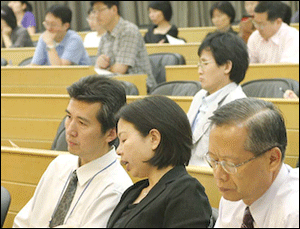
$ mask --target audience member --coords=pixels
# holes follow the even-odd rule
[[[209,121],[208,119],[217,108],[235,99],[246,97],[240,85],[239,84],[244,78],[249,65],[247,46],[241,38],[231,33],[227,33],[215,32],[207,36],[200,46],[198,52],[199,59],[198,70],[200,80],[202,88],[194,97],[188,112],[187,114],[193,131],[193,142],[194,146],[192,150],[192,154],[190,162],[191,165],[208,166],[208,165],[204,158],[208,148],[209,134]]]
[[[117,153],[121,156],[121,161],[126,167],[126,168],[134,177],[147,178],[136,183],[127,189],[109,219],[107,227],[126,228],[161,228],[165,227],[169,228],[208,227],[210,223],[211,207],[203,187],[198,180],[190,176],[187,172],[185,167],[188,163],[191,155],[192,139],[192,135],[189,123],[185,113],[175,102],[168,98],[163,96],[150,96],[132,103],[122,108],[119,113],[120,118],[117,127],[120,144],[117,149]]]
[[[288,89],[288,90],[285,91],[283,95],[283,98],[288,99],[298,99],[298,98],[297,94],[293,91]]]
[[[250,59],[250,63],[299,63],[299,31],[283,22],[283,18],[286,18],[286,10],[282,10],[283,8],[282,4],[284,3],[273,1],[265,1],[258,4],[255,9],[253,22],[257,30],[250,35],[248,42],[248,47]]]
[[[72,12],[67,6],[53,5],[48,9],[46,13],[45,20],[42,24],[45,26],[46,30],[40,37],[32,60],[31,65],[90,65],[91,62],[87,52],[84,47],[81,37],[74,31],[69,29],[71,21],[72,16]]]
[[[167,40],[166,34],[167,34],[173,37],[177,38],[178,34],[178,30],[176,26],[171,24],[170,22],[172,15],[172,7],[169,1],[151,1],[148,6],[149,12],[149,17],[153,24],[148,30],[144,37],[145,43],[169,43],[168,38]]]
[[[102,35],[106,33],[106,31],[102,26],[98,24],[94,14],[92,12],[92,8],[90,8],[88,12],[88,14],[87,21],[92,32],[87,33],[84,39],[84,46],[85,48],[90,47],[95,47],[95,48],[99,47]]]
[[[26,28],[30,36],[36,33],[36,23],[34,14],[32,12],[32,8],[31,4],[27,1],[10,1],[8,4],[12,9],[17,19],[17,22],[18,26]]]
[[[66,154],[60,155],[51,162],[38,184],[33,197],[17,215],[14,221],[14,227],[35,227],[39,228],[48,227],[55,227],[59,225],[63,225],[76,228],[83,227],[105,227],[109,217],[115,207],[119,201],[122,194],[132,183],[130,178],[119,162],[112,142],[116,139],[116,121],[115,114],[126,102],[126,97],[124,87],[117,81],[103,77],[97,76],[89,76],[81,79],[70,86],[67,89],[70,96],[70,100],[66,110],[67,118],[65,122],[68,151],[72,154]],[[75,184],[75,189],[72,197],[72,190],[69,190],[69,185],[74,182]],[[71,201],[68,206],[65,196]],[[71,177],[73,173],[75,177],[75,182]]]
[[[214,115],[210,118],[212,127],[210,134],[209,149],[206,155],[206,159],[213,169],[213,173],[219,190],[222,194],[219,206],[219,214],[215,226],[217,228],[235,228],[239,227],[246,228],[288,228],[290,227],[299,228],[299,168],[294,169],[288,165],[283,163],[287,142],[287,135],[283,117],[280,111],[270,102],[252,98],[246,98],[233,101],[223,106],[214,112]]]
[[[213,4],[210,10],[210,14],[212,22],[217,28],[217,31],[224,32],[230,32],[234,34],[238,34],[232,29],[231,25],[234,21],[235,17],[235,10],[232,5],[229,1],[221,1],[214,4]]]
[[[10,7],[6,5],[2,6],[1,7],[1,47],[4,48],[28,47],[33,47],[33,44],[31,39],[30,36],[25,28],[17,26],[17,22],[16,17],[14,13]]]
[[[245,41],[246,45],[250,36],[256,29],[253,23],[252,22],[254,15],[254,10],[257,5],[260,2],[258,1],[244,1],[244,6],[246,11],[246,15],[242,17],[242,18],[239,25],[239,36]]]
[[[104,27],[107,32],[101,39],[97,55],[96,67],[110,71],[114,73],[127,74],[148,74],[147,83],[147,88],[149,92],[156,85],[156,81],[152,73],[150,62],[143,38],[137,26],[130,22],[123,19],[119,13],[119,1],[91,1],[91,6],[93,7],[93,11],[99,24]]]

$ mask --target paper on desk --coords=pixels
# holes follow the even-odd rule
[[[184,40],[176,38],[167,34],[166,35],[166,36],[169,42],[169,44],[185,44],[186,42]]]
[[[95,72],[100,75],[116,75],[112,72],[107,70],[101,69],[97,67],[94,67]]]
[[[8,140],[13,147],[16,148],[20,148],[20,147],[10,140],[8,138]]]

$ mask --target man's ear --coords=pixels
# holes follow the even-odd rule
[[[70,28],[70,23],[67,22],[63,24],[63,28],[64,27],[66,31]]]
[[[108,130],[106,134],[106,142],[110,142],[117,138],[117,135],[116,128],[111,128],[113,129]]]
[[[268,151],[269,155],[269,170],[271,171],[275,171],[278,167],[279,166],[281,165],[281,161],[282,155],[281,150],[277,147],[275,147]]]
[[[230,73],[232,69],[232,63],[229,59],[225,65],[224,64],[225,68],[224,71],[226,74],[230,74]]]
[[[156,129],[152,129],[151,131],[150,129],[149,135],[152,146],[152,150],[156,150],[161,141],[161,136],[160,132]]]

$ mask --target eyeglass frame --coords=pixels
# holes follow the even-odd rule
[[[99,13],[99,14],[105,10],[109,8],[108,7],[104,7],[101,9],[94,9],[90,12],[95,15]]]
[[[58,28],[62,26],[60,25],[56,25],[50,24],[49,26],[48,22],[44,21],[42,23],[45,28],[49,27],[47,28],[51,27],[52,28]]]
[[[264,29],[267,25],[268,24],[261,25],[255,21],[253,19],[252,22],[255,28],[258,29],[259,28],[260,29]],[[275,21],[276,20],[272,21],[268,21],[266,22],[274,23]]]
[[[206,64],[213,63],[213,61],[199,61],[197,64],[198,69],[200,66],[203,71],[203,69],[205,68],[203,67],[208,65]],[[203,65],[204,64],[206,65]]]
[[[225,172],[229,174],[236,174],[237,172],[237,168],[259,157],[268,151],[274,148],[279,146],[272,146],[272,147],[265,150],[251,158],[243,162],[236,165],[235,164],[231,162],[221,161],[217,161],[213,159],[209,156],[209,152],[206,153],[204,157],[205,159],[212,169],[216,169],[219,164],[221,164],[222,167]],[[228,172],[224,165],[225,163],[231,165],[234,170],[234,172]],[[212,166],[210,162],[210,160],[213,160],[215,164],[216,163],[215,167]]]

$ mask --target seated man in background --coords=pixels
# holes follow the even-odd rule
[[[71,10],[67,6],[54,5],[48,9],[46,13],[45,20],[42,24],[45,26],[46,30],[40,37],[32,60],[31,65],[91,65],[90,59],[87,52],[84,47],[81,37],[73,30],[69,30],[72,16]]]
[[[100,76],[89,76],[81,79],[69,87],[67,89],[70,96],[70,101],[66,110],[67,116],[65,123],[67,141],[69,154],[60,155],[52,161],[43,175],[37,186],[33,197],[17,215],[14,221],[14,227],[33,228],[54,227],[62,225],[78,228],[81,227],[105,227],[110,215],[120,199],[123,192],[133,183],[127,173],[120,164],[113,144],[116,138],[116,120],[115,115],[118,111],[126,102],[126,96],[124,88],[120,82]]]
[[[243,40],[237,35],[230,33],[215,32],[208,35],[200,46],[198,52],[199,60],[198,71],[202,89],[195,95],[187,114],[193,131],[193,144],[192,155],[189,164],[191,165],[204,166],[209,166],[204,158],[208,148],[209,134],[209,118],[217,108],[236,99],[247,97],[239,84],[244,78],[249,65],[247,47]]]
[[[106,32],[106,31],[102,26],[98,24],[94,14],[92,12],[93,9],[91,7],[88,11],[88,15],[87,19],[86,19],[88,23],[91,30],[91,32],[88,32],[85,37],[84,40],[84,46],[85,48],[90,47],[95,47],[95,48],[99,47],[99,44],[101,40],[101,38]]]
[[[287,142],[287,136],[286,129],[283,117],[278,109],[270,102],[252,98],[243,98],[224,105],[214,112],[214,115],[210,118],[212,127],[209,140],[209,149],[206,155],[206,159],[213,169],[213,173],[219,190],[222,194],[219,206],[219,214],[215,226],[217,228],[233,228],[237,227],[248,228],[286,228],[290,227],[299,228],[299,168],[293,169],[288,165],[283,163]]]
[[[263,1],[258,4],[255,8],[253,23],[257,30],[252,33],[248,40],[248,48],[250,59],[250,63],[299,63],[299,31],[283,22],[286,17],[286,10],[283,9],[283,4],[279,1]]]
[[[101,39],[97,55],[98,57],[95,66],[101,69],[109,70],[110,72],[124,74],[148,74],[147,85],[148,92],[156,85],[156,81],[152,73],[151,66],[144,40],[137,26],[130,22],[123,19],[119,14],[119,1],[91,1],[91,6],[93,7],[93,11],[99,24],[103,26],[107,31]]]

